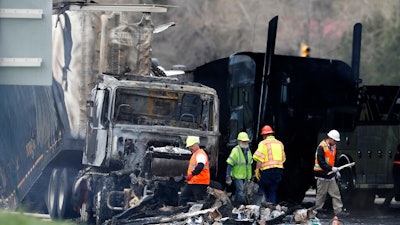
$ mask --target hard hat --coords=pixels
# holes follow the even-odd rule
[[[189,147],[197,143],[199,144],[200,142],[200,138],[197,136],[188,136],[186,140],[186,147]]]
[[[245,132],[240,132],[237,137],[237,140],[240,141],[249,141],[250,140],[247,133]]]
[[[261,131],[261,135],[272,134],[274,133],[273,129],[268,125],[264,125],[266,126],[262,127]]]
[[[332,130],[328,132],[327,135],[329,137],[336,141],[340,141],[340,135],[338,131],[336,130]]]

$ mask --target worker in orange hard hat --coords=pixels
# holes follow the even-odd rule
[[[200,146],[200,138],[197,136],[188,136],[186,140],[186,147],[193,153],[190,159],[186,178],[187,184],[181,193],[179,201],[179,205],[186,205],[188,201],[193,201],[203,200],[206,196],[207,192],[207,188],[210,183],[210,176],[209,159],[207,154]]]
[[[283,176],[283,164],[286,160],[286,156],[284,150],[284,146],[282,142],[276,139],[274,135],[274,131],[269,125],[265,125],[261,130],[261,135],[263,136],[263,140],[259,143],[256,151],[253,155],[253,159],[257,162],[255,172],[258,182],[260,189],[263,193],[267,202],[276,203],[276,193]]]

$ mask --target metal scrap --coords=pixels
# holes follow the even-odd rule
[[[297,207],[289,207],[284,205],[268,203],[263,199],[255,201],[261,204],[242,205],[234,207],[228,195],[225,191],[208,186],[207,191],[208,195],[205,201],[188,203],[188,206],[165,206],[159,207],[157,197],[149,196],[132,208],[122,214],[114,216],[111,221],[107,221],[103,224],[110,225],[126,225],[149,224],[156,224],[193,225],[197,224],[206,225],[239,224],[251,224],[255,225],[276,224],[320,224],[315,211],[311,209],[305,209]]]

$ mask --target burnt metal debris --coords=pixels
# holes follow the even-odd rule
[[[262,225],[269,224],[320,224],[319,220],[316,216],[316,212],[311,208],[308,209],[298,205],[291,205],[287,203],[274,204],[266,202],[264,196],[258,192],[258,185],[252,181],[246,181],[246,199],[248,203],[253,203],[255,204],[238,205],[232,200],[232,196],[224,190],[212,187],[213,185],[207,188],[207,197],[204,201],[198,202],[191,202],[186,206],[171,206],[166,204],[165,195],[171,195],[171,190],[178,190],[173,188],[160,187],[154,194],[142,199],[140,203],[120,214],[114,216],[110,219],[104,222],[103,225],[126,225],[159,224],[183,224],[187,225],[202,224],[258,224]]]

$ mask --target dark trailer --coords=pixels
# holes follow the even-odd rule
[[[284,143],[287,156],[284,176],[279,193],[279,201],[285,201],[301,202],[309,188],[315,186],[313,171],[315,150],[321,138],[331,129],[338,129],[342,134],[343,140],[348,140],[349,133],[359,132],[357,128],[362,124],[367,127],[372,123],[376,123],[360,115],[369,114],[371,109],[363,107],[371,101],[367,90],[381,89],[381,93],[386,93],[385,105],[391,109],[390,114],[387,118],[386,124],[395,124],[393,132],[399,132],[399,93],[393,94],[394,87],[390,87],[390,92],[385,91],[388,87],[360,87],[361,81],[358,74],[361,43],[361,24],[354,25],[352,65],[339,60],[281,55],[274,54],[278,16],[270,20],[266,53],[242,52],[208,63],[197,68],[193,72],[195,81],[205,84],[216,89],[221,100],[220,121],[221,132],[220,171],[224,171],[226,165],[225,161],[231,149],[236,144],[236,136],[239,131],[246,131],[250,135],[252,150],[255,151],[258,143],[261,139],[259,131],[263,125],[268,124],[274,128],[276,137]],[[354,142],[345,141],[340,143],[339,149],[348,149],[351,144],[351,149],[340,156],[339,164],[356,161],[356,168],[345,170],[342,184],[344,191],[351,192],[357,185],[357,179],[364,171],[357,169],[361,159],[356,152],[363,151],[363,146],[354,146]],[[398,135],[396,140],[391,140],[389,148],[394,149],[399,139]],[[390,172],[385,175],[387,183],[391,183]],[[392,155],[386,157],[386,164],[390,165]],[[220,174],[220,179],[224,179],[224,174]],[[382,120],[382,115],[375,118]],[[382,182],[377,180],[373,182]]]

